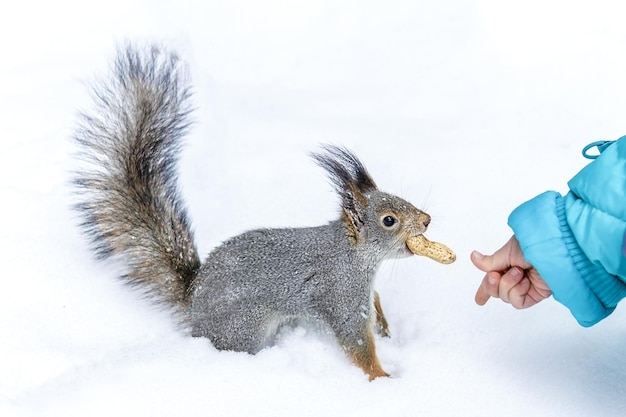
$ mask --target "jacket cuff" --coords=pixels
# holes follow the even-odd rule
[[[588,259],[575,239],[566,219],[564,198],[556,192],[550,191],[538,196],[520,206],[511,213],[508,222],[520,244],[521,249],[527,261],[534,266],[550,288],[555,299],[568,308],[580,325],[587,327],[595,324],[607,316],[614,310],[615,304],[611,303],[605,304],[599,296],[605,294],[593,288],[601,289],[608,280],[613,279],[603,268],[593,265]]]

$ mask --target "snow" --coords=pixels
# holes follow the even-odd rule
[[[505,218],[515,206],[549,188],[565,193],[567,180],[588,162],[579,153],[589,141],[618,138],[626,133],[626,29],[622,21],[626,8],[621,1],[363,1],[234,1],[82,2],[16,2],[0,18],[0,43],[4,58],[0,73],[0,158],[2,286],[0,293],[0,416],[190,416],[201,415],[228,416],[500,416],[624,416],[626,408],[625,308],[590,329],[580,328],[565,308],[551,299],[522,312],[493,299],[484,308],[474,305],[473,294],[483,276],[468,261],[473,248],[490,254],[510,237]],[[180,160],[180,183],[193,220],[199,249],[204,254],[224,239],[254,227],[319,225],[337,216],[336,198],[324,174],[306,155],[326,142],[347,145],[364,161],[380,188],[412,201],[434,217],[427,236],[456,250],[457,263],[443,266],[419,257],[389,262],[380,271],[377,286],[393,337],[377,341],[382,366],[394,377],[370,382],[345,356],[332,338],[312,327],[282,330],[276,345],[255,355],[216,351],[207,340],[191,338],[178,330],[169,314],[115,280],[119,266],[95,261],[77,227],[68,180],[75,163],[71,139],[78,109],[88,106],[87,83],[107,68],[116,44],[126,39],[163,41],[177,50],[189,64],[195,87],[196,121]]]

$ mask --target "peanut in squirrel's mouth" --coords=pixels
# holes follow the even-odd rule
[[[440,263],[445,264],[453,263],[456,259],[456,254],[449,248],[445,245],[441,243],[428,240],[423,234],[407,239],[406,245],[412,254],[428,257]]]

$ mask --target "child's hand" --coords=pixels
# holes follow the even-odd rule
[[[552,292],[546,283],[534,267],[527,262],[524,258],[517,239],[513,236],[506,244],[492,255],[483,255],[475,250],[471,255],[471,260],[475,266],[486,274],[475,296],[476,303],[482,306],[488,301],[490,297],[499,298],[519,309],[528,308],[551,296]]]

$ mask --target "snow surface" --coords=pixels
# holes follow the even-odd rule
[[[579,328],[566,309],[551,299],[522,312],[496,300],[480,308],[472,298],[482,276],[468,261],[472,248],[491,253],[510,237],[505,218],[518,204],[549,188],[565,192],[567,180],[586,164],[579,151],[590,141],[616,138],[626,133],[626,29],[622,1],[327,1],[232,0],[226,1],[91,2],[64,0],[53,2],[14,2],[0,15],[0,129],[2,148],[0,155],[2,286],[0,293],[0,416],[586,416],[622,416],[626,414],[626,308],[591,329]],[[106,72],[116,44],[125,40],[161,40],[174,47],[189,64],[196,89],[196,123],[181,157],[180,181],[194,224],[199,248],[203,254],[228,237],[253,227],[319,225],[337,216],[336,199],[323,173],[306,155],[328,141],[348,146],[362,158],[380,187],[424,207],[434,218],[427,235],[456,249],[459,260],[448,267],[417,257],[384,264],[377,283],[393,337],[378,340],[379,357],[392,378],[371,382],[350,362],[331,337],[308,327],[283,331],[276,345],[255,355],[216,351],[207,340],[191,338],[178,331],[171,317],[114,279],[120,268],[94,260],[77,228],[68,177],[75,164],[71,139],[77,110],[89,105],[86,85],[96,74]]]

